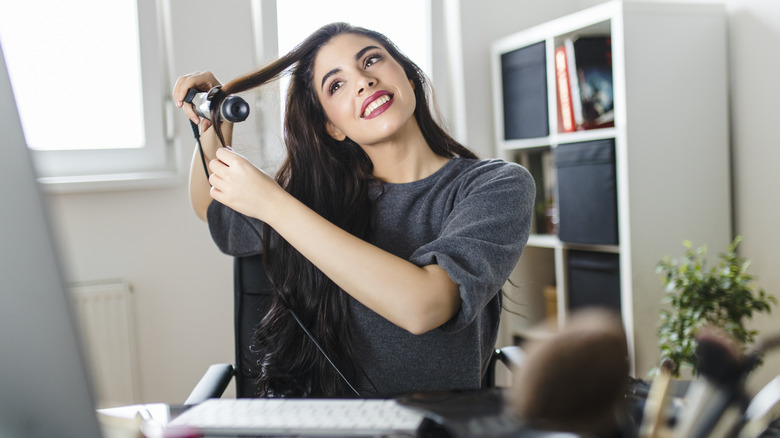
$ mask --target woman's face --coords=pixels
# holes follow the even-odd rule
[[[333,38],[321,48],[315,59],[313,85],[328,120],[326,127],[330,135],[338,140],[348,137],[363,147],[392,139],[400,133],[413,118],[416,101],[413,88],[401,65],[375,40],[362,35],[352,34],[343,34]]]

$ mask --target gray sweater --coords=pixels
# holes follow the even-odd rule
[[[501,308],[501,289],[514,267],[528,239],[535,193],[534,183],[529,173],[521,166],[500,160],[481,160],[454,158],[432,175],[419,181],[403,184],[383,184],[382,189],[374,192],[376,222],[373,244],[419,266],[437,264],[445,269],[453,281],[459,285],[462,302],[458,314],[440,327],[422,335],[414,335],[398,327],[356,301],[350,299],[355,337],[365,371],[381,396],[416,391],[447,389],[470,389],[479,387],[496,340]],[[247,228],[247,222],[236,217],[236,213],[218,202],[212,202],[208,212],[208,220],[213,239],[224,253],[239,256],[259,253],[261,248],[255,232]],[[354,382],[362,395],[373,395],[373,388],[362,375]],[[258,230],[261,222],[255,221]]]

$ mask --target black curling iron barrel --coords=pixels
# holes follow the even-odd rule
[[[249,104],[242,98],[235,95],[228,95],[221,104],[219,113],[221,118],[226,121],[233,122],[240,122],[245,120],[249,114]],[[219,88],[216,87],[207,92],[201,92],[195,88],[191,88],[185,97],[184,101],[192,104],[197,115],[202,118],[210,120],[210,106],[212,97]]]

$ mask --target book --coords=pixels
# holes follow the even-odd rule
[[[569,38],[565,40],[564,45],[567,55],[572,101],[572,107],[576,129],[590,129],[614,126],[614,103],[613,90],[611,38],[606,36],[585,36],[576,38]]]
[[[565,54],[566,52],[569,77],[569,82],[572,98],[572,109],[575,127],[575,129],[582,129],[583,122],[582,111],[582,107],[576,61],[575,51],[572,38],[567,38],[564,42]]]
[[[582,129],[589,129],[614,126],[614,105],[612,75],[612,60],[611,37],[579,37],[573,43],[576,61],[576,70],[580,96],[582,115]]]
[[[545,300],[545,312],[547,320],[554,320],[557,316],[557,289],[555,285],[545,285],[543,288],[543,293]]]
[[[531,227],[531,234],[557,234],[559,220],[554,190],[556,182],[553,153],[548,149],[535,150],[520,152],[517,162],[526,167],[531,174],[537,188]]]
[[[571,92],[570,77],[566,47],[561,46],[556,48],[554,57],[555,63],[556,84],[558,101],[558,110],[560,125],[559,132],[573,132],[576,128]]]

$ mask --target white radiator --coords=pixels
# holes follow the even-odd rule
[[[132,288],[128,282],[120,280],[106,280],[70,284],[70,288],[77,321],[81,329],[83,344],[90,368],[97,403],[100,408],[137,403],[139,396],[139,377],[135,333],[135,324]]]

